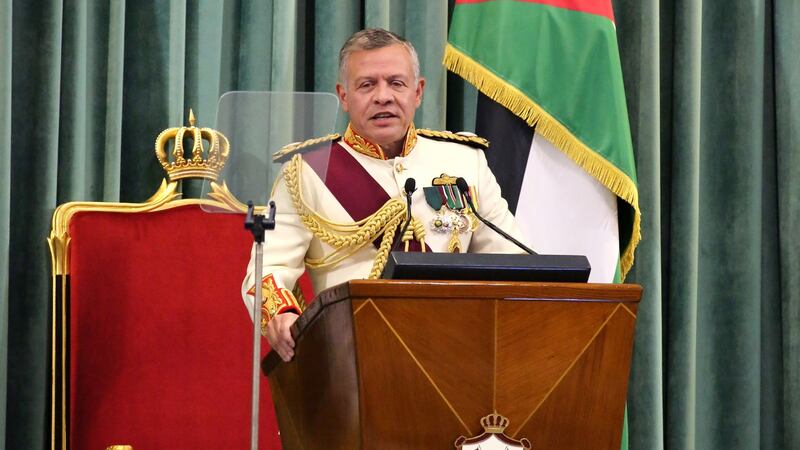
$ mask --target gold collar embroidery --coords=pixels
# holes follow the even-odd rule
[[[358,133],[349,124],[344,134],[343,139],[348,145],[358,152],[371,157],[384,160],[388,159],[380,146],[369,141]],[[406,157],[411,152],[415,145],[417,140],[417,134],[416,129],[412,122],[409,127],[400,156]]]

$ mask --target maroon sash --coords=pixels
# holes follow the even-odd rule
[[[313,151],[303,154],[303,159],[324,182],[328,189],[342,206],[355,221],[362,220],[380,209],[391,197],[349,152],[337,142],[333,142],[330,147]],[[409,251],[420,251],[420,246],[417,241],[410,241]],[[380,237],[373,242],[377,248],[380,244]],[[399,229],[394,241],[400,238]],[[426,246],[426,252],[431,249]]]

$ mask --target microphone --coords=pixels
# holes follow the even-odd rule
[[[410,205],[411,194],[412,195],[416,190],[416,182],[414,178],[410,176],[405,182],[404,189]]]
[[[407,203],[407,219],[405,224],[392,250],[392,251],[396,250],[402,240],[402,238],[408,227],[410,223],[411,219],[411,213],[412,195],[416,190],[416,183],[415,178],[411,177],[406,179],[404,187]]]
[[[529,254],[536,255],[537,253],[492,223],[482,217],[478,212],[474,205],[471,195],[469,187],[466,181],[463,177],[459,177],[456,181],[457,186],[466,199],[468,205],[476,217],[487,226],[505,238],[510,241]]]

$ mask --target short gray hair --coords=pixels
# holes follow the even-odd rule
[[[404,38],[390,31],[379,28],[369,28],[354,33],[345,43],[342,47],[339,53],[339,82],[343,84],[346,74],[348,61],[351,53],[364,50],[374,50],[398,44],[403,46],[409,53],[411,57],[415,84],[420,78],[420,68],[419,59],[416,51],[412,44]]]

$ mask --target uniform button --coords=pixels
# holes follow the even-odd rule
[[[398,173],[402,173],[405,169],[402,164],[397,164],[395,167],[395,171]]]

